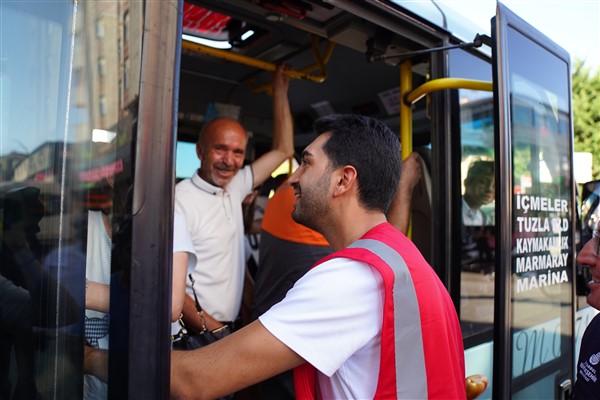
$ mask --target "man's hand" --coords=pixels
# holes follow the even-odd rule
[[[84,373],[95,376],[102,381],[106,383],[108,382],[108,351],[91,347],[87,345],[84,348]]]
[[[195,301],[190,296],[186,294],[184,299],[183,310],[183,320],[187,330],[192,333],[198,333],[203,331],[203,324],[206,329],[211,331],[224,326],[221,322],[217,320],[207,313],[203,311],[203,321],[197,311]]]
[[[402,163],[402,170],[400,180],[399,188],[403,190],[410,190],[412,193],[412,190],[420,180],[423,174],[422,165],[422,161],[420,157],[417,152],[412,152]]]
[[[289,77],[286,72],[288,72],[291,70],[291,66],[288,64],[281,64],[277,66],[276,72],[275,70],[272,74],[273,96],[277,93],[281,95],[287,96],[288,89],[289,85]]]

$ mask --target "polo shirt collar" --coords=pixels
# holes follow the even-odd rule
[[[210,194],[215,195],[226,192],[223,188],[215,186],[207,182],[199,176],[198,171],[196,171],[192,177],[192,181],[195,186],[204,191]]]

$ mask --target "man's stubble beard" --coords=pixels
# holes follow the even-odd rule
[[[325,172],[311,188],[307,191],[301,190],[301,196],[297,203],[298,207],[293,210],[292,217],[294,221],[318,232],[323,234],[321,227],[324,222],[329,210],[327,203],[329,185],[331,174]]]

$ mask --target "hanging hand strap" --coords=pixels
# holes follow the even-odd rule
[[[203,310],[200,305],[194,287],[195,281],[192,275],[193,274],[188,274],[189,278],[191,282],[191,285],[195,301],[195,303],[198,315],[200,316],[202,325],[202,330],[198,333],[202,334],[206,332],[207,330],[206,323]]]

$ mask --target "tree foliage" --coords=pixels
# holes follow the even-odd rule
[[[593,73],[590,68],[586,67],[582,61],[578,60],[573,64],[572,79],[572,91],[574,122],[574,131],[575,151],[592,153],[593,161],[592,174],[594,179],[600,179],[600,69]]]

